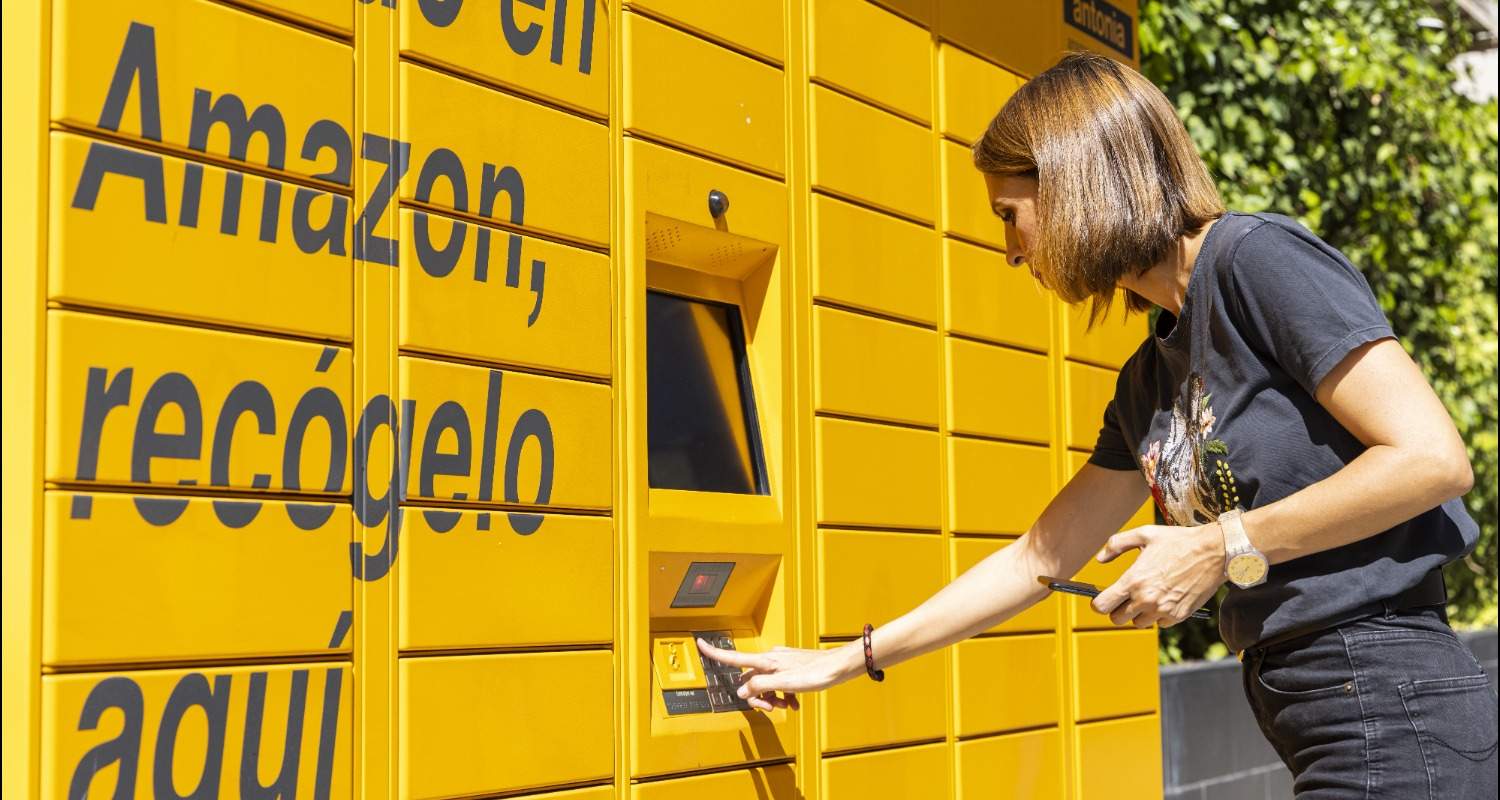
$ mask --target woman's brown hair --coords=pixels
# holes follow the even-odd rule
[[[1004,105],[973,149],[974,166],[982,172],[999,176],[1032,174],[1038,180],[1037,231],[1026,255],[1061,299],[1073,304],[1092,299],[1090,323],[1106,315],[1121,277],[1144,272],[1163,259],[1182,236],[1193,233],[1224,213],[1223,204],[1181,121],[1162,92],[1138,72],[1107,57],[1089,53],[1069,53],[1057,64],[1024,84]],[[1128,292],[1127,309],[1145,311],[1151,302]]]

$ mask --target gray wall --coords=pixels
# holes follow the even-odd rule
[[[1240,663],[1233,659],[1168,666],[1160,670],[1162,717],[1164,793],[1167,800],[1283,800],[1293,797],[1290,774],[1261,735],[1243,696]],[[1495,629],[1461,633],[1495,684],[1497,679],[1497,633]]]

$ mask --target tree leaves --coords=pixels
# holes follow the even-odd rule
[[[1446,571],[1456,621],[1494,620],[1496,607],[1497,447],[1497,239],[1497,116],[1495,103],[1476,104],[1451,89],[1456,76],[1447,65],[1469,46],[1454,0],[1146,0],[1141,3],[1142,69],[1173,102],[1230,207],[1246,211],[1271,210],[1298,218],[1361,267],[1398,334],[1442,398],[1469,447],[1477,481],[1465,501],[1484,530],[1472,557]],[[1183,625],[1164,631],[1164,651],[1196,658],[1212,640]],[[1446,24],[1441,32],[1416,25],[1422,16],[1436,16]]]

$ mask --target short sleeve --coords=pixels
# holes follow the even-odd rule
[[[1309,234],[1303,235],[1268,221],[1247,234],[1237,247],[1231,264],[1233,297],[1243,336],[1274,358],[1278,365],[1311,395],[1323,379],[1349,352],[1366,343],[1395,336],[1363,275],[1334,250]]]
[[[1124,471],[1133,471],[1137,469],[1133,452],[1120,428],[1115,400],[1111,400],[1105,409],[1102,425],[1088,463],[1108,469]]]

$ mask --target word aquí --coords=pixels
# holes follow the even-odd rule
[[[412,144],[365,131],[361,138],[360,158],[384,168],[350,227],[350,197],[300,186],[292,198],[291,233],[296,246],[307,256],[321,252],[389,266],[400,266],[398,242],[377,233],[398,184],[410,169]],[[288,134],[281,110],[267,102],[250,109],[239,95],[194,89],[187,142],[189,149],[206,153],[211,130],[222,125],[229,137],[228,157],[246,162],[251,139],[258,135],[266,142],[268,167],[286,169]],[[418,171],[414,200],[429,203],[440,179],[451,184],[455,210],[497,220],[496,207],[503,196],[509,208],[502,220],[518,227],[525,221],[525,181],[519,168],[483,162],[477,184],[477,203],[470,205],[469,178],[456,152],[440,146],[428,153]],[[100,129],[118,132],[133,90],[137,97],[141,137],[156,142],[163,141],[155,27],[132,20],[115,67],[97,124]],[[94,211],[107,175],[140,182],[146,222],[168,224],[163,156],[104,142],[91,142],[71,202],[72,208]],[[332,167],[311,177],[352,188],[353,140],[350,132],[333,119],[321,119],[310,125],[301,142],[300,158],[315,164],[328,153],[333,157]],[[423,272],[438,279],[454,273],[469,224],[454,220],[449,241],[440,248],[432,243],[427,212],[414,212],[413,243]],[[198,228],[204,166],[190,161],[185,168],[176,225]],[[277,243],[283,182],[268,178],[264,182],[258,237],[263,243]],[[226,178],[219,232],[239,236],[244,174],[230,170]],[[513,289],[520,287],[522,235],[512,232],[507,234],[505,284]],[[478,228],[472,280],[488,282],[491,228]],[[533,259],[529,289],[536,297],[527,325],[534,324],[540,312],[545,279],[545,261]],[[314,200],[330,197],[327,220],[313,221]],[[455,15],[462,1],[448,3]]]
[[[297,797],[301,774],[304,728],[313,724],[308,713],[309,682],[314,672],[323,672],[322,707],[317,719],[318,734],[312,796],[316,800],[328,799],[334,778],[344,667],[290,670],[286,715],[279,768],[270,783],[261,782],[261,750],[274,751],[274,742],[263,742],[267,713],[269,671],[211,673],[189,672],[178,679],[168,695],[158,720],[149,768],[152,796],[159,798],[210,798],[233,795],[251,800]],[[84,700],[77,724],[78,732],[97,730],[108,711],[117,711],[121,722],[119,734],[90,748],[78,761],[69,779],[66,798],[86,798],[95,779],[115,767],[113,798],[135,798],[142,759],[142,736],[146,721],[146,694],[133,676],[119,673],[97,681]],[[207,735],[201,755],[184,750],[180,755],[203,765],[190,792],[179,792],[176,778],[179,735],[184,726],[199,726],[206,723]],[[225,748],[234,746],[234,736],[238,733],[240,757],[236,788],[223,787]],[[227,731],[230,718],[243,719],[242,730]]]
[[[327,431],[330,460],[319,491],[341,492],[352,453],[352,507],[357,520],[367,528],[386,527],[379,551],[368,555],[360,543],[350,543],[352,576],[370,582],[386,576],[397,557],[418,407],[415,399],[402,399],[399,416],[395,401],[383,394],[372,397],[360,412],[350,441],[349,418],[337,393],[323,385],[306,389],[294,406],[283,435],[280,487],[302,492],[301,455],[311,430]],[[131,440],[130,481],[149,484],[154,460],[199,461],[203,456],[205,422],[202,398],[193,380],[183,372],[171,371],[159,375],[139,398]],[[134,368],[88,367],[77,454],[76,481],[96,481],[103,428],[112,414],[129,413],[135,394]],[[426,423],[417,482],[421,496],[434,497],[434,480],[440,476],[470,477],[473,466],[473,439],[468,412],[456,401],[440,403]],[[218,410],[208,454],[210,486],[229,487],[229,466],[240,419],[249,414],[261,436],[276,436],[280,417],[270,390],[261,382],[248,377],[231,388]],[[521,413],[509,433],[502,473],[503,501],[522,504],[519,479],[523,450],[533,440],[540,454],[540,475],[532,504],[545,505],[552,495],[555,453],[553,428],[545,412],[531,407]],[[493,500],[499,435],[503,372],[488,370],[475,501]],[[176,522],[188,505],[185,498],[135,496],[136,510],[149,525],[166,526]],[[240,499],[218,499],[212,504],[217,519],[228,528],[244,528],[262,511],[263,502]],[[325,503],[285,503],[288,518],[302,530],[314,530],[326,523],[338,507]],[[382,496],[373,496],[368,480],[371,452],[393,445],[396,455]],[[460,521],[460,512],[424,508],[424,518],[436,533],[447,533]],[[522,535],[534,534],[546,519],[540,513],[506,513],[512,531]],[[169,406],[182,421],[181,433],[161,433],[157,424]],[[259,470],[252,478],[252,489],[270,489],[274,476]],[[317,369],[324,372],[340,350],[327,347]],[[451,431],[455,444],[451,452],[442,449],[443,436]],[[75,500],[73,516],[87,515],[87,505]]]

